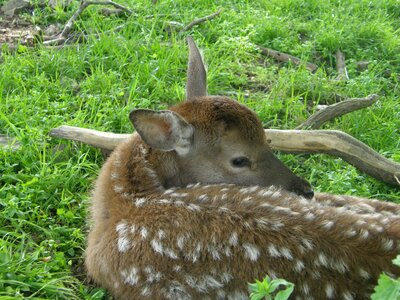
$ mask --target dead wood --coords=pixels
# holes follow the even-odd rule
[[[287,130],[265,129],[267,139],[272,149],[288,153],[324,153],[339,157],[346,161],[355,167],[369,175],[390,185],[399,186],[400,170],[400,164],[392,161],[379,154],[363,143],[347,134],[339,131],[325,130]],[[99,148],[108,150],[112,150],[120,143],[128,138],[131,134],[119,134],[104,132],[76,127],[66,126],[61,126],[51,131],[49,136],[77,141]]]
[[[324,123],[335,118],[354,111],[370,106],[378,100],[378,95],[372,94],[364,98],[355,98],[347,100],[331,105],[326,106],[314,114],[310,116],[307,120],[300,125],[295,128],[297,129],[317,129],[321,127]]]
[[[257,46],[261,51],[263,55],[271,57],[281,62],[288,62],[290,61],[297,65],[305,64],[307,70],[311,72],[315,72],[318,68],[318,66],[312,63],[306,62],[297,57],[291,55],[286,53],[281,52],[271,49],[259,46]]]
[[[336,65],[337,75],[335,79],[337,80],[341,80],[345,81],[349,79],[345,63],[345,57],[343,53],[340,49],[338,49],[335,56],[336,56]]]
[[[80,6],[70,19],[68,20],[60,34],[42,43],[45,45],[59,45],[67,41],[69,35],[75,23],[75,22],[82,13],[88,6],[93,5],[111,5],[115,7],[115,8],[123,11],[130,15],[133,13],[131,10],[119,4],[109,0],[105,0],[107,1],[87,1],[81,2]]]
[[[178,35],[182,35],[185,32],[189,30],[195,26],[204,22],[207,21],[211,20],[218,16],[219,16],[222,11],[220,8],[218,11],[210,15],[196,19],[185,26],[179,31]]]
[[[14,138],[10,137],[6,135],[0,134],[0,148],[5,149],[9,149],[14,151],[20,148],[20,143]]]

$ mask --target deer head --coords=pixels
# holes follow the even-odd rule
[[[225,97],[207,95],[207,84],[205,67],[198,48],[190,36],[188,40],[189,52],[189,60],[187,74],[186,101],[167,110],[158,111],[139,109],[131,112],[130,118],[134,126],[144,142],[155,151],[170,152],[173,168],[176,172],[167,176],[172,179],[166,181],[166,185],[185,186],[191,183],[231,183],[242,185],[278,186],[309,198],[313,197],[313,192],[309,183],[297,176],[275,157],[267,143],[262,124],[254,112],[237,102]]]

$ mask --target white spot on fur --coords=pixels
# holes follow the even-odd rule
[[[329,266],[329,262],[328,259],[324,253],[320,252],[314,262],[317,265],[321,265],[325,267],[328,267]]]
[[[250,202],[252,199],[252,197],[248,196],[246,197],[241,201],[246,202]]]
[[[252,261],[254,262],[257,261],[260,254],[260,252],[257,246],[247,243],[245,243],[241,246],[244,248],[245,252],[245,257],[246,257]]]
[[[313,213],[309,212],[306,214],[305,214],[304,218],[309,221],[311,221],[315,219],[316,217]]]
[[[219,207],[218,210],[223,213],[228,213],[232,211],[228,208],[223,206],[221,207]]]
[[[295,263],[294,270],[300,273],[305,267],[304,262],[298,259],[297,259]]]
[[[173,197],[180,198],[184,198],[188,196],[188,193],[171,193],[170,196]]]
[[[369,233],[368,230],[364,229],[361,229],[360,232],[359,237],[360,235],[360,238],[364,240],[368,238],[369,237]]]
[[[302,290],[305,295],[310,295],[310,289],[307,283],[305,282],[303,282],[302,286]]]
[[[217,248],[214,246],[209,246],[211,245],[207,246],[207,249],[212,256],[213,259],[215,260],[219,260],[221,259]]]
[[[229,244],[233,246],[237,246],[238,244],[238,236],[236,232],[233,232],[230,237],[229,240]]]
[[[163,253],[163,247],[160,241],[159,241],[155,239],[154,239],[150,241],[151,245],[151,246],[155,252],[162,255]]]
[[[162,278],[162,274],[154,269],[152,266],[148,266],[144,268],[144,270],[147,276],[146,281],[149,283],[159,282],[161,279]]]
[[[116,227],[116,231],[119,233],[121,233],[121,234],[126,232],[127,230],[127,223],[125,221],[121,221],[123,222],[118,223]]]
[[[327,220],[322,222],[323,226],[326,230],[329,230],[334,226],[335,222],[330,220]]]
[[[349,268],[347,264],[341,259],[338,259],[334,262],[333,267],[333,268],[343,274],[343,273],[347,272]]]
[[[383,239],[382,242],[382,249],[386,251],[391,251],[393,248],[394,244],[393,240],[389,239]]]
[[[228,300],[248,300],[248,296],[245,292],[239,291],[235,291],[235,292],[228,294],[227,297]]]
[[[271,225],[271,230],[278,231],[285,226],[284,225],[282,222],[276,222]]]
[[[140,207],[144,205],[143,204],[147,201],[146,200],[145,198],[139,198],[135,199],[135,205],[136,207]]]
[[[164,193],[165,195],[173,193],[175,190],[174,188],[171,188],[164,191]]]
[[[120,194],[124,191],[124,187],[120,185],[114,185],[114,186],[113,188],[115,192]]]
[[[346,236],[350,237],[354,237],[357,233],[354,229],[350,229],[346,231],[345,234]]]
[[[220,276],[221,281],[224,283],[229,283],[233,278],[233,277],[230,273],[226,272],[223,272]]]
[[[146,239],[148,235],[148,231],[145,227],[141,227],[140,232],[140,236],[143,238],[141,239]]]
[[[365,270],[361,268],[360,267],[359,272],[360,276],[365,279],[367,280],[367,279],[371,278],[371,275]]]
[[[199,201],[204,202],[209,200],[209,197],[205,194],[200,195],[197,199]]]
[[[326,295],[328,299],[331,299],[335,297],[335,291],[334,287],[331,283],[327,283],[325,287],[325,289]]]
[[[119,174],[115,172],[112,172],[111,174],[111,178],[112,180],[116,180],[120,178]]]
[[[289,260],[293,260],[293,256],[291,250],[285,247],[281,247],[280,252],[281,250],[281,256]]]
[[[122,236],[120,236],[117,243],[119,252],[123,253],[127,251],[130,247],[130,242],[126,237]]]
[[[162,288],[161,291],[166,299],[177,300],[175,299],[188,300],[193,299],[190,295],[186,290],[183,285],[176,281],[172,281],[168,288]]]
[[[164,250],[165,255],[168,257],[172,259],[177,259],[178,257],[176,253],[171,249],[168,248]]]
[[[180,272],[182,268],[180,265],[174,265],[173,270],[176,272]]]
[[[187,209],[193,211],[201,211],[201,210],[200,206],[196,205],[197,204],[190,203],[189,205],[188,203]]]
[[[280,257],[281,255],[281,254],[277,248],[274,244],[272,244],[268,246],[268,251],[272,257]]]
[[[181,235],[179,237],[178,235],[177,241],[177,245],[180,250],[183,250],[187,236]]]
[[[121,271],[121,275],[125,283],[133,286],[137,284],[139,280],[138,271],[138,269],[134,267],[133,267],[129,270],[125,270]]]
[[[152,294],[151,290],[149,286],[145,285],[142,290],[141,293],[143,296],[150,296]]]
[[[352,295],[349,291],[346,291],[342,293],[343,299],[346,300],[352,300],[354,299]]]

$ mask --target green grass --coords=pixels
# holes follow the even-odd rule
[[[400,104],[399,100],[400,46],[400,2],[395,0],[375,1],[260,0],[256,1],[160,1],[154,6],[149,0],[122,2],[134,10],[136,15],[128,18],[105,17],[98,13],[100,7],[88,7],[76,24],[76,30],[100,34],[99,38],[91,37],[86,43],[55,49],[21,47],[17,54],[3,54],[0,72],[0,133],[17,137],[22,144],[21,149],[15,152],[0,149],[0,298],[102,299],[103,291],[94,288],[85,279],[82,259],[87,229],[85,223],[87,204],[92,184],[104,160],[99,151],[84,145],[49,138],[48,134],[51,129],[63,124],[123,133],[132,131],[127,115],[135,107],[161,109],[184,99],[187,55],[184,37],[168,36],[164,29],[167,21],[176,21],[186,24],[196,18],[224,8],[220,17],[196,27],[189,32],[204,50],[209,70],[209,91],[213,94],[233,95],[257,112],[266,127],[287,129],[293,128],[309,116],[309,107],[334,102],[337,94],[346,97],[362,97],[372,93],[380,94],[379,102],[370,108],[350,114],[324,125],[325,128],[342,130],[365,142],[389,159],[400,162]],[[400,202],[400,189],[388,186],[359,172],[341,160],[323,155],[306,156],[280,155],[281,159],[299,174],[308,179],[318,191],[359,195]],[[292,54],[322,66],[315,74],[310,74],[304,67],[278,63],[261,55],[254,49],[254,43]],[[26,14],[25,18],[40,26],[55,22],[65,23],[77,7],[78,1],[65,11],[36,8],[34,16]],[[335,52],[339,47],[345,54],[350,80],[346,83],[335,81]],[[357,71],[357,61],[369,60],[368,71]],[[101,34],[125,23],[126,27],[118,33]]]

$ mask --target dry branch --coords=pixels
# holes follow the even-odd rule
[[[300,58],[281,52],[271,49],[259,46],[257,46],[261,51],[263,55],[271,57],[281,62],[288,62],[290,61],[297,65],[304,64],[306,65],[306,69],[310,71],[311,72],[315,72],[318,68],[318,66],[312,63],[302,61]]]
[[[339,48],[336,53],[336,63],[337,75],[335,79],[338,80],[343,80],[345,81],[349,79],[345,63],[345,57],[343,53]]]
[[[220,15],[220,14],[222,10],[220,8],[218,11],[212,14],[195,20],[191,22],[187,25],[182,28],[179,32],[178,35],[182,35],[185,32],[189,30],[193,27],[197,25],[206,21],[207,21],[211,20]]]
[[[306,129],[308,128],[313,129],[317,129],[321,127],[324,123],[335,118],[351,112],[357,110],[368,107],[374,103],[378,100],[378,95],[373,94],[363,98],[355,98],[347,100],[331,105],[325,107],[309,117],[309,118],[295,129]]]
[[[87,1],[81,2],[80,6],[70,19],[68,20],[63,29],[61,33],[47,41],[43,42],[44,45],[59,45],[65,42],[68,38],[70,32],[71,32],[75,22],[82,13],[88,6],[93,5],[111,5],[118,9],[127,12],[130,16],[133,12],[131,10],[119,4],[109,0],[105,0],[107,1]]]
[[[265,132],[272,149],[288,153],[324,153],[339,157],[346,161],[360,170],[373,177],[391,185],[399,186],[398,179],[400,176],[400,164],[389,160],[373,150],[363,143],[345,133],[339,131],[321,130],[282,130],[266,129]],[[61,126],[51,131],[49,136],[82,142],[89,145],[103,149],[112,150],[120,143],[128,138],[131,134],[120,134],[110,133],[76,127],[66,126]]]
[[[20,146],[20,143],[14,138],[1,134],[0,135],[0,148],[13,150],[17,150]]]

